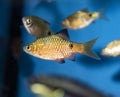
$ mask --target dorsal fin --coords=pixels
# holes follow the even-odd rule
[[[61,30],[55,34],[57,35],[63,39],[68,40],[69,40],[69,35],[67,29],[62,29],[64,30]]]
[[[86,12],[89,12],[88,8],[84,8],[80,11]]]
[[[47,21],[43,19],[44,23],[48,25],[49,25],[51,24]]]

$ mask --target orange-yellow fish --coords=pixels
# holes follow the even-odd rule
[[[89,25],[94,21],[99,18],[106,18],[102,16],[103,10],[99,11],[91,12],[88,11],[88,9],[83,9],[81,10],[76,12],[72,14],[65,18],[67,19],[63,20],[61,24],[63,24],[61,25],[67,28],[73,29],[76,30],[74,29],[79,29],[87,27]]]
[[[34,41],[27,45],[23,48],[26,53],[30,54],[39,58],[45,59],[48,60],[54,60],[60,63],[64,63],[65,62],[64,59],[67,58],[72,59],[70,60],[75,60],[75,53],[79,53],[84,54],[96,59],[100,59],[97,55],[92,52],[91,49],[93,45],[97,39],[97,38],[87,42],[83,43],[78,43],[70,41],[69,41],[67,37],[68,37],[67,30],[65,29],[61,31],[55,35],[51,35],[43,38],[40,38]]]

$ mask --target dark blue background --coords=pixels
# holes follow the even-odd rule
[[[1,0],[0,3],[0,36],[4,42],[4,44],[3,42],[1,46],[0,47],[0,94],[1,96],[1,92],[3,84],[4,69],[5,59],[5,55],[7,50],[7,46],[8,40],[7,41],[8,37],[8,33],[9,35],[8,30],[9,26],[10,12],[10,8],[11,4],[10,4],[9,0]]]
[[[63,19],[70,14],[84,8],[88,8],[90,11],[94,11],[102,9],[106,10],[105,11],[105,16],[110,20],[104,20],[100,19],[96,20],[96,22],[85,28],[80,30],[68,30],[69,32],[70,38],[72,41],[79,42],[84,42],[90,40],[94,38],[99,37],[99,38],[93,48],[101,58],[101,60],[99,61],[90,58],[79,54],[77,54],[76,61],[74,62],[67,59],[65,64],[60,64],[53,61],[48,61],[31,56],[22,51],[19,62],[19,68],[18,89],[18,96],[16,97],[35,97],[28,89],[27,85],[26,87],[25,79],[32,75],[41,74],[55,74],[68,76],[71,78],[84,81],[86,83],[104,92],[113,94],[116,97],[120,97],[120,57],[116,58],[110,58],[104,57],[100,55],[101,49],[103,48],[110,42],[117,39],[120,39],[120,21],[119,16],[120,18],[120,11],[119,13],[120,7],[120,0],[51,0],[51,2],[48,2],[48,0],[24,0],[23,15],[24,16],[35,15],[40,17],[49,21],[51,25],[50,26],[53,31],[56,32],[62,29],[63,28],[60,24]],[[7,38],[7,33],[5,33],[7,28],[9,16],[9,4],[7,5],[5,3],[2,9],[8,10],[8,13],[5,13],[5,16],[0,15],[0,17],[4,18],[0,24],[1,30],[0,35],[2,35]],[[35,39],[35,38],[28,34],[26,30],[22,27],[22,38],[23,42],[22,47]],[[0,10],[1,13],[3,11],[1,10]],[[0,54],[0,55],[4,55],[5,54]],[[3,51],[0,53],[4,53]],[[1,76],[2,72],[0,72]],[[7,8],[3,8],[6,7],[7,6]]]

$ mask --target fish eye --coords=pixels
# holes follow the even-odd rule
[[[27,24],[29,24],[33,21],[30,19],[28,19],[26,20]]]
[[[49,30],[48,35],[51,35],[51,32]]]
[[[25,48],[28,50],[31,50],[30,46],[29,45]]]
[[[73,44],[69,44],[69,46],[72,50],[73,47]]]
[[[92,17],[92,14],[90,12],[89,16]]]

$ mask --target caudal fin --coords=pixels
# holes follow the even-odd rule
[[[101,9],[97,12],[99,12],[99,18],[104,20],[109,21],[108,17],[105,15],[105,9]]]
[[[84,44],[84,54],[91,57],[96,59],[99,60],[100,60],[100,57],[98,56],[91,50],[94,44],[98,38],[96,38],[92,40],[84,43],[83,46]]]

